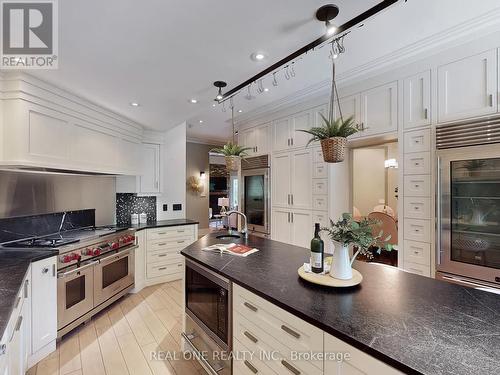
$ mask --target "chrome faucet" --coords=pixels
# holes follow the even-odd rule
[[[248,238],[248,234],[247,219],[246,215],[239,211],[233,210],[228,212],[227,212],[226,216],[228,219],[228,226],[230,229],[229,220],[229,216],[232,214],[236,214],[242,216],[244,220],[244,226],[241,232],[246,240]],[[228,230],[231,231],[231,229]]]

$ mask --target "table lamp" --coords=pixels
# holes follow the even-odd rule
[[[221,207],[220,213],[221,215],[225,215],[227,211],[226,212],[226,207],[230,206],[229,205],[229,198],[218,198],[218,206]]]

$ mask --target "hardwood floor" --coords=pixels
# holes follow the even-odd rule
[[[180,350],[180,335],[182,327],[181,316],[181,281],[172,282],[145,288],[139,294],[129,294],[94,317],[89,323],[79,327],[64,337],[58,345],[56,351],[28,371],[28,375],[177,375],[206,374],[196,361],[183,359]],[[170,352],[166,360],[158,360],[151,354],[159,351]]]

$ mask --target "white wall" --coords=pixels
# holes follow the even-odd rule
[[[185,218],[186,207],[186,124],[185,122],[164,133],[164,143],[162,148],[163,168],[161,172],[163,187],[163,194],[157,198],[157,220],[163,220],[181,218]],[[182,203],[182,210],[178,211],[173,211],[173,204]],[[163,212],[163,204],[168,204],[168,210]]]

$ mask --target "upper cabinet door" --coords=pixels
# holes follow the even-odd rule
[[[312,149],[303,149],[305,150],[296,151],[291,153],[292,160],[291,176],[291,200],[290,202],[292,207],[298,209],[312,209]]]
[[[307,143],[311,137],[310,135],[299,130],[308,130],[312,127],[311,114],[310,112],[302,112],[292,117],[292,124],[291,131],[292,129],[291,146],[294,147],[305,147]]]
[[[143,144],[143,164],[141,169],[140,184],[140,193],[160,193],[160,145],[156,144]]]
[[[341,109],[342,117],[346,119],[352,116],[356,124],[360,124],[361,120],[361,97],[359,93],[354,95],[348,96],[340,99],[340,110],[338,104],[336,100],[335,105],[335,119],[340,118],[340,111]],[[354,138],[360,136],[361,133],[357,133],[349,138]]]
[[[312,109],[312,126],[316,127],[323,126],[324,122],[321,116],[322,115],[328,118],[328,106],[326,105],[322,105]]]
[[[397,81],[396,81],[362,92],[361,95],[361,125],[363,129],[361,136],[368,135],[375,135],[395,131],[397,131]]]
[[[291,195],[290,179],[291,161],[291,157],[290,153],[273,154],[272,163],[272,205],[275,206],[287,207],[290,205]]]
[[[430,109],[430,70],[426,71],[407,78],[404,81],[404,109],[404,128],[408,129],[431,124]]]
[[[280,151],[285,150],[289,148],[291,143],[290,132],[290,125],[289,127],[290,120],[287,118],[284,119],[276,120],[273,125],[273,151]]]
[[[438,67],[438,122],[444,122],[463,119],[478,116],[490,114],[497,112],[497,59],[496,50],[491,50],[480,54],[472,56]]]
[[[265,154],[269,153],[270,133],[270,126],[271,125],[268,124],[261,126],[255,128],[254,132],[255,146],[256,154]]]
[[[254,155],[256,152],[256,143],[255,130],[253,129],[247,129],[249,130],[242,131],[239,136],[239,144],[243,146],[244,147],[249,147],[251,148],[245,152],[250,156]]]

